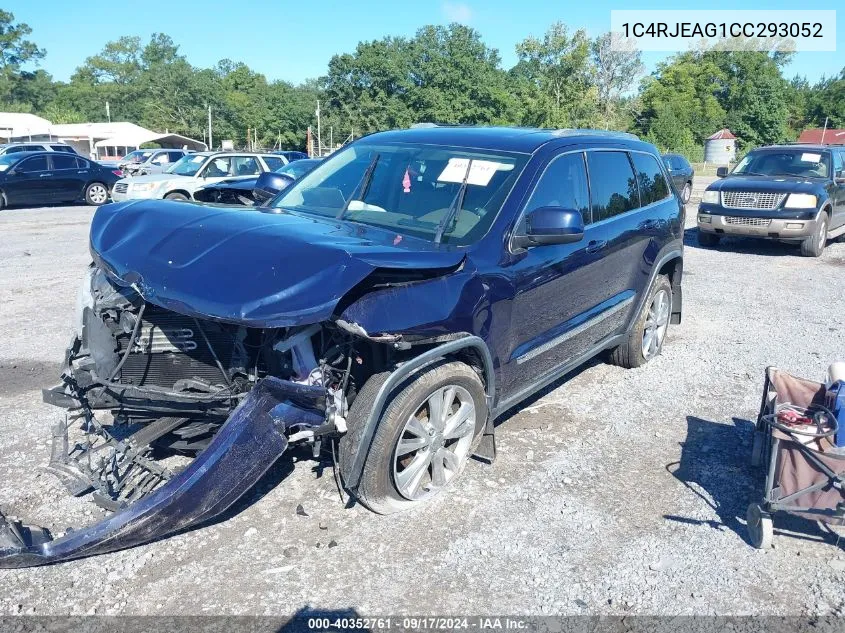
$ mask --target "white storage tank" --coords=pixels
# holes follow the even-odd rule
[[[731,163],[735,160],[736,152],[736,137],[727,128],[723,128],[706,139],[704,150],[704,159],[706,163],[721,165],[727,165]]]

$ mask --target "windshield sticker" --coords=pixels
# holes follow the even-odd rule
[[[467,178],[467,184],[482,186],[487,186],[492,178],[496,171],[509,171],[513,169],[512,164],[483,160],[473,160]],[[461,183],[466,175],[469,159],[455,158],[450,158],[447,165],[438,177],[437,180],[441,182],[448,182]]]
[[[411,193],[411,182],[409,170],[406,166],[402,182],[403,192],[406,193]]]
[[[808,162],[817,163],[821,161],[821,154],[813,153],[802,153],[801,158],[801,162]]]

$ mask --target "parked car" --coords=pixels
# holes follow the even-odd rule
[[[19,152],[31,152],[50,151],[77,154],[76,150],[70,145],[60,142],[20,142],[18,143],[12,143],[0,144],[0,155]]]
[[[309,158],[308,154],[300,151],[284,151],[286,150],[278,151],[279,150],[271,152],[274,154],[283,156],[289,161],[287,162],[292,162],[300,160],[304,160]]]
[[[748,153],[729,174],[727,167],[718,168],[717,174],[721,179],[710,185],[704,193],[697,217],[699,245],[710,247],[717,245],[723,235],[746,236],[779,240],[800,245],[801,255],[816,257],[821,255],[828,240],[845,234],[845,148],[820,145],[795,145],[763,146]]]
[[[9,205],[28,205],[69,202],[82,200],[91,205],[101,205],[107,202],[110,190],[119,178],[119,172],[105,168],[78,155],[58,152],[14,152],[0,156],[0,208]]]
[[[140,149],[129,153],[119,163],[119,167],[125,175],[131,176],[161,173],[173,164],[191,152],[180,149]]]
[[[669,324],[680,322],[684,208],[673,191],[656,148],[631,136],[600,131],[561,131],[472,127],[399,130],[366,136],[341,149],[274,198],[271,207],[248,213],[155,200],[104,206],[92,219],[90,245],[94,260],[81,287],[77,332],[65,357],[62,385],[44,392],[45,401],[73,411],[87,425],[85,446],[57,436],[56,460],[75,476],[74,489],[96,488],[95,501],[119,509],[108,520],[63,536],[0,550],[0,568],[44,564],[136,545],[214,518],[247,492],[291,443],[333,443],[342,484],[375,512],[390,513],[420,505],[453,483],[473,454],[494,459],[494,419],[599,352],[623,367],[638,367],[660,354]],[[174,472],[152,459],[166,449],[200,452],[185,468]],[[42,535],[36,528],[6,533]],[[105,425],[129,426],[135,434],[125,432]]]
[[[668,170],[675,188],[684,204],[688,203],[691,196],[694,177],[694,170],[692,166],[685,157],[679,154],[664,154],[663,158]]]
[[[272,198],[294,181],[308,172],[320,163],[322,159],[305,159],[292,162],[274,171],[262,173],[258,178],[242,179],[227,179],[198,188],[194,193],[194,200],[205,202],[246,205],[260,204]]]
[[[166,172],[120,179],[112,191],[112,200],[119,201],[135,199],[163,198],[177,200],[192,199],[194,191],[199,187],[228,178],[247,179],[281,166],[275,161],[285,161],[284,157],[251,153],[229,152],[200,152],[187,155],[172,165]]]

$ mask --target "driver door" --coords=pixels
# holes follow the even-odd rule
[[[585,156],[581,151],[554,156],[543,172],[523,210],[523,217],[516,228],[516,235],[523,230],[526,214],[537,208],[547,206],[561,207],[581,212],[585,226],[585,237],[577,243],[536,246],[519,253],[506,268],[513,290],[512,310],[508,354],[502,373],[502,392],[505,397],[515,394],[522,388],[540,379],[587,349],[593,337],[590,331],[591,320],[610,296],[601,252],[596,250],[605,228],[592,224]]]

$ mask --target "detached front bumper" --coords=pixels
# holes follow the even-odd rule
[[[286,432],[291,427],[317,427],[325,423],[325,388],[307,386],[269,377],[258,382],[226,421],[207,448],[184,470],[149,495],[98,523],[54,540],[46,529],[9,522],[0,512],[0,568],[18,568],[42,565],[116,551],[153,541],[207,521],[223,513],[252,487],[288,447]]]
[[[779,218],[768,216],[735,216],[729,215],[727,210],[722,214],[709,213],[700,209],[697,218],[697,226],[699,231],[706,233],[776,239],[791,240],[799,240],[816,233],[817,227],[816,217]]]

